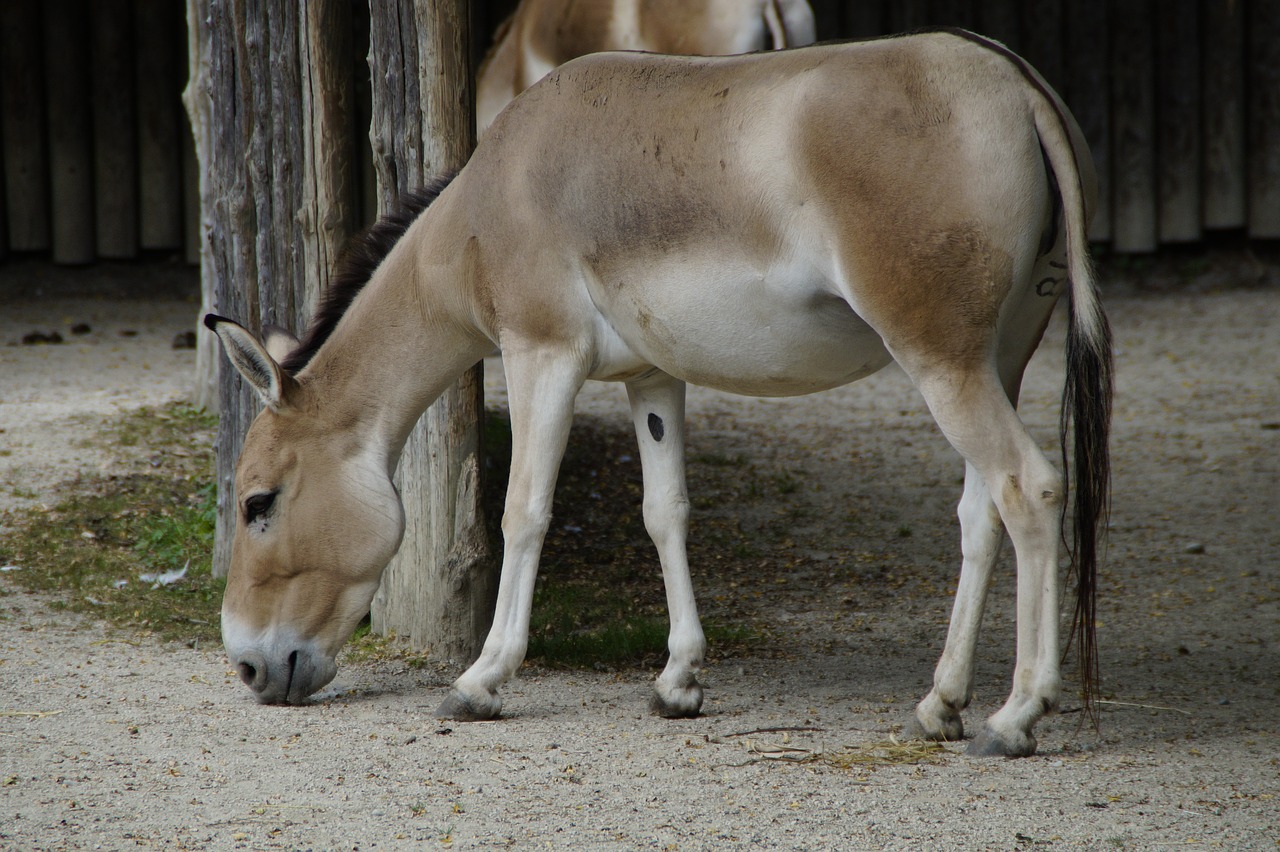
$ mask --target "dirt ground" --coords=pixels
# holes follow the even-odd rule
[[[1113,512],[1099,605],[1104,694],[1101,736],[1082,723],[1076,700],[1038,725],[1039,753],[1025,760],[968,760],[954,745],[931,761],[877,767],[854,761],[893,735],[927,687],[943,637],[960,552],[954,512],[962,470],[902,373],[893,367],[855,386],[805,399],[760,402],[692,389],[689,402],[690,455],[748,459],[750,475],[790,484],[785,563],[764,565],[758,576],[722,576],[694,565],[695,583],[707,617],[771,623],[771,645],[752,657],[715,657],[705,673],[705,716],[665,721],[645,713],[652,671],[551,671],[527,666],[505,692],[505,718],[491,723],[441,725],[430,716],[457,669],[347,663],[316,702],[299,708],[256,706],[218,648],[163,645],[50,609],[0,576],[0,849],[349,849],[474,848],[649,849],[1275,849],[1280,843],[1280,291],[1274,265],[1255,275],[1247,270],[1178,287],[1105,287],[1117,343]],[[33,302],[18,270],[0,284],[0,536],[7,509],[51,500],[75,473],[146,463],[95,444],[96,423],[125,408],[184,395],[194,355],[170,344],[194,320],[194,304],[167,291],[145,301],[86,301],[78,291],[49,291]],[[1004,699],[1012,665],[1012,577],[998,578],[980,649],[978,694],[965,719],[971,730]],[[1034,434],[1053,447],[1062,356],[1061,322],[1055,322],[1029,373],[1022,408]],[[780,527],[767,500],[744,507],[699,504],[694,480],[694,522],[740,511],[744,539]],[[621,389],[600,385],[583,396],[580,417],[609,429],[627,422]],[[23,334],[59,329],[61,346],[23,346]],[[490,369],[490,401],[501,405],[500,370]]]

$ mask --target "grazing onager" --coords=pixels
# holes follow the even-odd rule
[[[223,636],[229,656],[260,701],[298,703],[333,678],[334,656],[364,614],[403,531],[403,510],[391,478],[411,426],[439,393],[496,344],[503,353],[513,437],[501,580],[493,624],[480,657],[455,683],[439,714],[455,719],[492,719],[502,710],[498,690],[525,657],[534,582],[576,394],[587,379],[626,383],[643,464],[645,522],[659,552],[670,611],[669,662],[656,681],[655,711],[668,717],[698,714],[704,697],[696,676],[706,648],[687,565],[683,416],[685,382],[751,395],[801,395],[853,382],[896,360],[916,384],[945,436],[965,460],[960,580],[946,646],[915,720],[928,738],[958,740],[973,685],[975,643],[1004,526],[1017,560],[1017,650],[1011,695],[969,746],[973,754],[1028,755],[1036,749],[1032,726],[1060,700],[1059,546],[1068,486],[1029,435],[1015,410],[1022,374],[1062,291],[1070,297],[1063,429],[1072,428],[1077,621],[1087,690],[1096,676],[1092,623],[1097,541],[1107,509],[1111,341],[1091,272],[1085,231],[1096,188],[1090,159],[1076,123],[1038,74],[1003,47],[959,30],[899,38],[721,58],[601,54],[566,63],[512,103],[452,182],[413,199],[403,216],[376,225],[367,246],[390,246],[383,258],[350,268],[303,342],[262,341],[231,320],[207,316],[236,367],[267,404],[247,434],[237,473],[238,523],[223,611]]]
[[[481,65],[477,90],[477,130],[482,134],[505,105],[555,67],[584,54],[613,50],[636,50],[667,54],[724,55],[807,45],[815,41],[815,22],[807,0],[582,0],[523,0],[495,35],[495,44]]]

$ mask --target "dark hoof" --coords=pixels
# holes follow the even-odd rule
[[[962,720],[958,715],[950,719],[942,720],[942,727],[937,730],[926,729],[917,716],[913,712],[903,729],[903,733],[907,738],[938,742],[958,742],[964,739],[964,729]]]
[[[651,697],[649,707],[651,713],[658,716],[671,719],[684,718],[695,718],[700,715],[701,699],[701,691],[699,690],[696,702],[688,704],[673,704],[666,701],[656,691]]]
[[[457,691],[451,690],[435,712],[435,718],[466,722],[471,721],[487,721],[498,717],[498,712],[488,714],[480,711]]]
[[[982,731],[971,741],[966,751],[967,755],[973,757],[1027,757],[1035,754],[1037,743],[1033,736],[1025,735],[1014,738],[1009,738],[997,735],[988,726],[984,726]]]

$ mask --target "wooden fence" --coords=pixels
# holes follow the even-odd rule
[[[1118,252],[1150,252],[1163,244],[1195,243],[1211,232],[1235,232],[1261,239],[1280,239],[1280,0],[812,0],[822,39],[865,37],[940,25],[960,25],[996,37],[1026,56],[1064,96],[1088,137],[1099,170],[1103,202],[1090,236]],[[187,77],[185,5],[171,0],[2,0],[0,18],[0,260],[9,252],[45,253],[60,264],[134,258],[148,252],[181,253],[191,262],[198,262],[196,166],[181,95]],[[353,0],[358,15],[355,77],[358,111],[367,116],[369,96],[367,4]],[[489,34],[512,5],[511,0],[476,1],[476,32]],[[374,208],[372,170],[367,137],[352,142],[364,150],[363,207],[367,220]]]

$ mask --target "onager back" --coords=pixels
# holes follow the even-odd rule
[[[815,40],[814,16],[806,0],[561,0],[523,0],[495,36],[495,44],[480,67],[477,91],[477,131],[482,134],[505,105],[555,67],[581,55],[609,50],[634,50],[668,54],[701,55],[724,55],[808,45]]]
[[[1021,376],[1061,292],[1070,298],[1063,428],[1071,424],[1076,606],[1086,691],[1094,683],[1093,609],[1097,540],[1107,507],[1111,345],[1087,256],[1086,225],[1095,194],[1092,167],[1078,127],[1038,75],[1000,46],[959,31],[727,58],[602,54],[575,60],[549,74],[502,114],[453,183],[416,199],[401,219],[378,225],[369,245],[395,244],[333,296],[302,344],[268,346],[229,319],[209,317],[237,368],[267,404],[246,438],[236,481],[241,511],[223,612],[226,651],[261,702],[300,702],[334,676],[334,656],[365,612],[403,529],[403,513],[391,478],[408,432],[425,407],[468,366],[499,345],[509,393],[514,452],[505,512],[502,577],[493,625],[480,658],[456,681],[438,714],[455,719],[492,719],[501,713],[499,689],[524,658],[534,582],[576,394],[587,379],[625,382],[643,463],[645,522],[659,553],[671,616],[668,663],[655,684],[653,711],[669,717],[698,714],[704,697],[696,676],[706,649],[684,549],[689,509],[682,458],[685,382],[759,396],[810,393],[857,380],[896,360],[914,381],[944,434],[965,461],[960,580],[946,647],[914,720],[923,736],[955,741],[964,735],[961,714],[972,696],[974,647],[1004,527],[1017,556],[1017,654],[1011,695],[969,746],[975,754],[1026,755],[1035,751],[1034,723],[1060,700],[1059,545],[1068,486],[1027,433],[1015,410]]]

